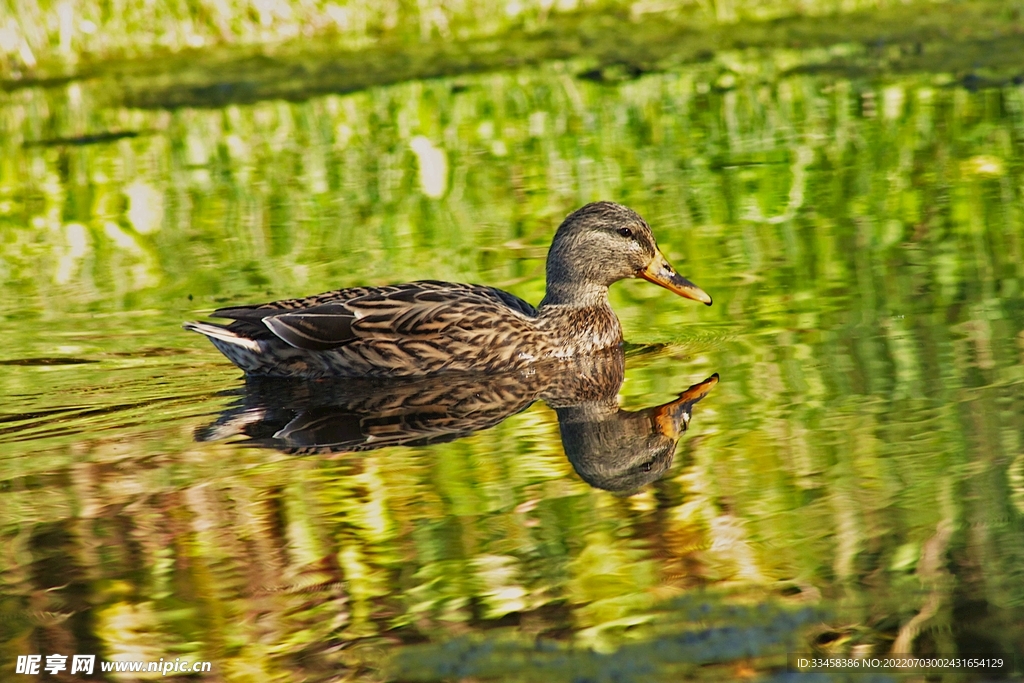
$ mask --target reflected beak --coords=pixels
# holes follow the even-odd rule
[[[676,294],[686,298],[701,302],[708,306],[712,304],[712,297],[691,282],[678,274],[662,254],[658,252],[646,268],[638,272],[636,276],[661,286]]]
[[[715,373],[704,381],[694,385],[681,394],[676,400],[655,409],[652,416],[657,432],[673,440],[678,439],[687,428],[691,417],[692,406],[706,396],[719,382],[719,375]]]

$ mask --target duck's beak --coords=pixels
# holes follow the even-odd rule
[[[691,282],[677,273],[671,265],[659,251],[647,267],[637,273],[637,276],[661,286],[683,297],[701,302],[709,306],[713,303],[711,296]]]

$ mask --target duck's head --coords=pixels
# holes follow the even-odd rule
[[[683,297],[711,305],[713,300],[707,293],[677,273],[658,248],[650,227],[637,213],[622,205],[603,201],[586,205],[568,216],[558,229],[547,257],[547,288],[546,303],[587,304],[597,297],[603,300],[609,285],[624,278],[639,277],[659,285]]]

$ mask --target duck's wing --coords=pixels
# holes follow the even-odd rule
[[[363,287],[339,290],[301,299],[284,300],[258,306],[222,308],[214,312],[212,316],[233,319],[232,329],[251,337],[266,337],[268,331],[295,348],[314,350],[324,350],[338,347],[360,339],[429,336],[441,335],[451,326],[496,324],[511,315],[515,318],[532,318],[538,314],[533,306],[513,295],[491,287],[434,281],[422,281],[382,287]]]

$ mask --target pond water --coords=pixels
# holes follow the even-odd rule
[[[813,74],[763,78],[755,62],[726,70],[716,63],[608,83],[580,79],[566,65],[390,86],[341,96],[202,109],[138,110],[104,104],[102,83],[83,82],[0,94],[0,310],[5,334],[0,357],[0,665],[9,674],[18,655],[94,653],[102,659],[211,661],[209,680],[266,681],[483,679],[577,681],[784,676],[788,653],[1009,655],[1024,652],[1024,93],[1018,85],[972,91],[920,73],[868,82]],[[564,215],[597,198],[619,201],[643,214],[675,267],[715,297],[710,309],[638,280],[615,284],[610,294],[628,341],[623,358],[595,359],[601,391],[587,396],[563,382],[595,370],[593,366],[473,385],[282,387],[250,383],[204,339],[179,327],[229,303],[253,303],[347,286],[435,278],[495,285],[537,304],[543,295],[543,256]]]

